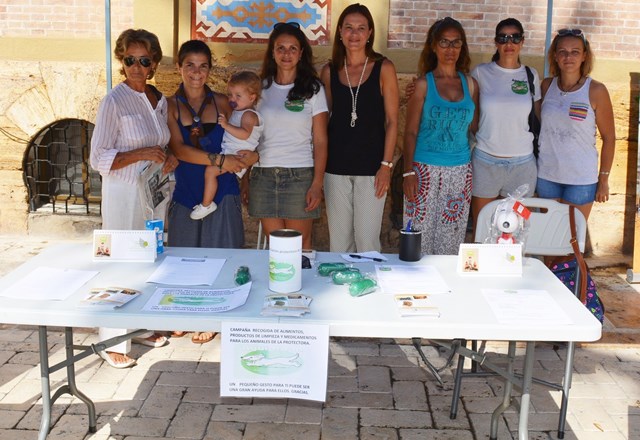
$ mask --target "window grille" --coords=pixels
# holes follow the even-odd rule
[[[101,187],[101,179],[99,173],[89,168],[89,155],[90,141],[94,125],[86,121],[73,119],[59,121],[43,129],[29,146],[25,155],[23,170],[29,198],[29,212],[48,211],[64,214],[91,214],[100,215]]]

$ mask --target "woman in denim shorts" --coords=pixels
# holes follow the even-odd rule
[[[302,232],[303,248],[312,248],[312,220],[319,217],[323,181],[327,155],[327,131],[328,111],[325,92],[313,65],[312,48],[297,22],[276,23],[270,36],[262,67],[263,91],[257,109],[263,117],[265,127],[257,150],[261,158],[249,172],[249,214],[260,219],[264,233],[268,236],[274,230],[288,228]]]
[[[544,80],[541,87],[543,96],[538,181],[537,192],[540,197],[551,198],[575,205],[588,218],[594,201],[605,202],[609,199],[609,187],[608,180],[613,161],[615,148],[615,129],[612,105],[607,89],[602,83],[592,80],[589,74],[593,66],[593,54],[585,35],[580,29],[560,29],[552,42],[548,55],[551,77]],[[596,146],[596,130],[601,134],[602,146],[599,164]]]
[[[485,205],[499,197],[504,197],[513,193],[522,184],[529,184],[528,196],[533,194],[537,178],[536,160],[533,153],[533,135],[529,130],[528,118],[533,106],[539,116],[540,89],[537,71],[529,67],[533,81],[534,91],[531,90],[526,67],[520,62],[519,55],[524,43],[524,30],[522,24],[514,18],[508,18],[498,23],[495,34],[496,51],[490,63],[481,64],[474,68],[471,74],[478,82],[480,90],[480,106],[479,129],[476,135],[477,145],[472,154],[473,176],[472,205],[472,215],[474,219],[474,231],[479,212]]]

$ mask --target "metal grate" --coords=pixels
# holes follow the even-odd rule
[[[101,179],[99,173],[89,168],[89,146],[94,125],[85,121],[73,119],[59,121],[42,130],[28,147],[24,162],[24,177],[28,192],[30,212],[49,210],[53,213],[70,214],[93,214],[100,215],[101,187]]]

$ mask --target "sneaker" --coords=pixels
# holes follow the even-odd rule
[[[217,209],[217,206],[213,201],[210,205],[205,207],[201,204],[196,205],[193,209],[192,213],[190,215],[190,219],[197,220],[202,219],[208,215],[212,213]]]

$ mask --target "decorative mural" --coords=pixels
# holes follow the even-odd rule
[[[192,0],[192,38],[212,42],[259,43],[266,42],[274,24],[281,22],[298,22],[312,44],[319,45],[328,43],[330,30],[330,6],[331,0]]]

